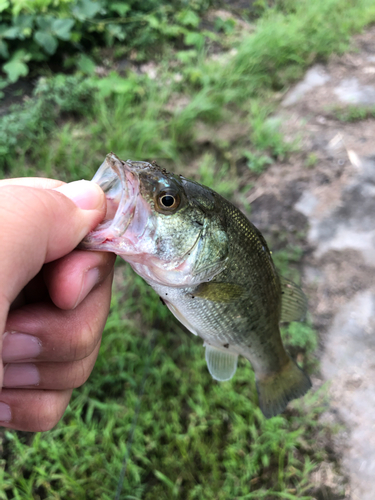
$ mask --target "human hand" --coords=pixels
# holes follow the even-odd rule
[[[51,429],[61,418],[69,402],[73,389],[83,384],[91,373],[99,351],[101,335],[108,315],[115,256],[109,253],[79,251],[75,249],[84,236],[102,220],[105,214],[106,206],[104,193],[96,184],[83,181],[64,185],[59,181],[48,179],[27,178],[0,181],[0,218],[2,231],[0,250],[0,354],[0,389],[0,426],[27,431],[45,431]],[[4,364],[4,374],[1,363],[1,357]]]

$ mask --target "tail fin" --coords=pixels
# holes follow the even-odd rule
[[[292,359],[289,359],[289,362],[278,372],[262,378],[257,378],[256,383],[259,400],[259,405],[261,410],[266,418],[270,418],[284,411],[289,401],[302,396],[311,388],[311,382],[308,376],[304,373]]]

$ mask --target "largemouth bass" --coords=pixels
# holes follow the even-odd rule
[[[309,378],[288,355],[283,346],[278,323],[303,319],[306,312],[306,300],[302,291],[293,283],[280,277],[275,268],[266,242],[259,230],[234,206],[211,189],[183,177],[172,174],[154,163],[121,160],[113,154],[109,154],[93,178],[104,190],[107,200],[107,213],[104,221],[84,239],[81,246],[87,249],[113,252],[124,258],[141,277],[149,283],[180,322],[191,332],[203,339],[208,370],[215,380],[224,381],[231,379],[236,372],[238,356],[242,355],[250,361],[255,373],[260,408],[267,418],[282,413],[290,400],[304,395],[312,385]]]

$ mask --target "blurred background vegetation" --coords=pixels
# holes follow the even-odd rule
[[[285,141],[272,114],[283,93],[314,62],[346,49],[350,36],[375,20],[374,0],[258,0],[254,1],[174,0],[117,1],[109,0],[0,0],[1,99],[0,104],[0,176],[5,177],[32,175],[53,177],[68,181],[91,177],[110,150],[125,159],[158,160],[162,165],[211,186],[251,215],[246,196],[262,171],[277,160],[287,160],[299,144]],[[212,380],[206,369],[201,341],[189,334],[172,317],[149,287],[124,264],[118,261],[112,304],[98,361],[88,383],[76,391],[62,422],[52,431],[33,435],[5,430],[1,435],[0,499],[183,499],[328,499],[311,477],[322,462],[333,460],[329,444],[333,430],[319,420],[324,407],[324,390],[290,404],[285,414],[266,421],[257,406],[254,378],[249,363],[242,359],[234,380],[220,384]],[[308,322],[285,327],[282,334],[291,351],[311,374],[318,368],[313,354],[317,344],[316,334]],[[298,281],[302,235],[274,235],[271,241],[277,266],[284,275]],[[123,459],[127,465],[121,493]],[[139,409],[137,425],[132,425]]]

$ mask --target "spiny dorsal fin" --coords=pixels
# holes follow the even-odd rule
[[[281,316],[280,321],[283,322],[299,321],[303,321],[306,315],[307,309],[307,298],[303,292],[296,284],[289,280],[283,277],[280,277],[282,296]]]
[[[205,344],[206,349],[205,356],[209,372],[214,379],[220,381],[226,381],[231,379],[236,372],[237,366],[238,355],[229,352],[225,352],[218,349],[210,345]]]

